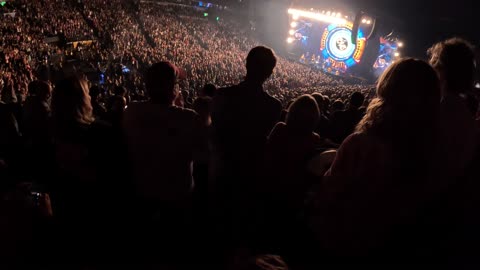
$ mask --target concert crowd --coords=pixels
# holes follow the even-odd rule
[[[17,0],[2,7],[0,73],[0,266],[35,266],[49,268],[59,265],[76,265],[83,269],[104,269],[105,265],[125,264],[154,265],[161,269],[187,269],[206,265],[215,269],[316,269],[327,266],[410,264],[447,266],[478,265],[480,191],[479,187],[479,103],[475,91],[475,48],[467,41],[455,37],[433,45],[426,53],[429,61],[407,58],[394,62],[373,86],[355,78],[335,77],[282,57],[253,37],[249,28],[234,20],[206,18],[189,5],[115,0]]]

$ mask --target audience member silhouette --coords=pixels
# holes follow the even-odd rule
[[[150,100],[143,103],[132,103],[127,109],[124,116],[124,129],[133,167],[133,174],[138,197],[146,202],[146,206],[150,205],[154,207],[160,206],[183,207],[190,199],[193,186],[192,171],[192,162],[205,147],[202,122],[198,114],[191,110],[178,107],[173,104],[179,93],[176,87],[178,81],[181,77],[181,71],[175,66],[168,62],[161,62],[153,65],[148,69],[145,75],[146,87]]]
[[[231,221],[239,229],[244,230],[250,214],[248,209],[249,195],[253,189],[253,184],[257,178],[262,162],[267,137],[280,117],[282,106],[280,102],[265,92],[263,88],[264,82],[271,76],[276,65],[276,56],[271,49],[260,46],[252,49],[247,56],[246,64],[247,74],[244,82],[234,86],[219,90],[214,98],[212,116],[213,140],[214,145],[213,176],[222,198],[225,203],[219,203],[225,207],[233,207],[225,211],[234,216],[234,219],[224,218]],[[238,233],[235,237],[241,237]]]
[[[472,160],[478,146],[475,122],[473,118],[466,99],[467,95],[472,91],[474,86],[475,56],[472,45],[463,39],[454,38],[435,44],[428,52],[430,56],[430,63],[435,69],[440,78],[442,90],[441,115],[441,138],[444,161],[441,167],[443,175],[445,179],[456,180],[464,175],[465,170],[469,165]]]
[[[93,114],[95,118],[104,120],[107,119],[107,111],[105,107],[100,101],[101,95],[102,95],[100,86],[92,86],[89,91],[91,98],[91,103],[93,110]]]
[[[68,247],[58,251],[70,259],[81,254],[78,249],[91,241],[96,241],[96,245],[83,254],[87,260],[100,255],[102,249],[120,241],[113,236],[120,231],[121,226],[111,226],[116,222],[120,212],[125,214],[128,203],[127,183],[125,181],[126,175],[118,168],[125,168],[125,160],[119,134],[113,133],[111,127],[104,123],[94,119],[87,81],[81,75],[73,75],[58,82],[53,90],[51,105],[52,109],[54,148],[56,169],[52,186],[52,203],[55,210],[55,214],[61,225],[62,230],[58,232],[60,241],[58,245]],[[117,200],[120,195],[125,200]]]
[[[332,133],[331,137],[334,141],[338,143],[342,143],[344,139],[354,132],[355,128],[360,121],[363,117],[365,113],[364,109],[361,108],[364,102],[365,98],[363,94],[359,92],[356,92],[351,95],[349,106],[348,105],[348,109],[334,113],[331,124],[330,128]]]
[[[23,138],[26,144],[26,147],[29,164],[33,169],[30,173],[37,174],[36,178],[48,179],[47,175],[48,175],[52,168],[50,166],[52,162],[52,144],[50,100],[51,92],[51,88],[48,83],[41,81],[33,81],[28,86],[28,90],[29,94],[23,107]]]
[[[316,128],[315,131],[317,133],[321,136],[329,136],[330,124],[330,120],[326,117],[324,107],[325,109],[326,103],[325,98],[322,94],[318,93],[311,94],[315,99],[319,107],[320,111],[320,118]]]
[[[366,259],[376,263],[398,257],[405,261],[423,249],[421,233],[415,233],[416,226],[421,227],[421,220],[417,216],[428,199],[429,191],[427,187],[431,184],[437,162],[435,150],[440,98],[440,86],[436,73],[427,63],[413,59],[403,59],[392,64],[380,78],[377,88],[377,98],[372,101],[365,116],[358,125],[357,132],[346,139],[338,151],[336,158],[317,196],[315,217],[311,225],[327,256],[349,262]]]
[[[287,228],[290,223],[296,220],[296,216],[301,210],[307,193],[316,180],[307,170],[308,160],[316,154],[316,149],[321,146],[321,138],[314,131],[320,117],[320,111],[314,98],[308,94],[298,98],[290,105],[285,122],[279,122],[274,128],[268,139],[266,154],[265,172],[262,178],[258,180],[259,190],[259,200],[265,208],[261,215],[266,221],[266,229],[262,234],[263,238],[270,234],[272,243]],[[280,225],[279,220],[284,220]]]

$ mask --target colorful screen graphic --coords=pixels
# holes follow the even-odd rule
[[[351,22],[344,25],[331,24],[324,30],[321,41],[320,50],[324,59],[322,68],[327,72],[339,75],[345,73],[351,67],[359,63],[360,62],[364,52],[366,44],[366,40],[362,30],[359,28],[356,44],[352,43],[352,30],[353,26]]]
[[[380,44],[379,55],[376,60],[373,67],[375,75],[378,76],[382,74],[388,66],[390,66],[394,60],[395,56],[395,54],[398,50],[398,45],[396,42],[390,41],[382,37],[380,39]]]

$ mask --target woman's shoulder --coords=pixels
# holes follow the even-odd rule
[[[356,132],[347,137],[343,142],[342,145],[354,145],[358,144],[362,145],[368,143],[373,142],[374,140],[373,136],[370,135],[362,132]]]

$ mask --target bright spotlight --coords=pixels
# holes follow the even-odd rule
[[[400,55],[400,53],[399,52],[395,52],[394,56],[397,57],[401,56]]]
[[[289,32],[290,35],[294,35],[295,34],[295,30],[291,29]]]
[[[362,19],[362,23],[366,23],[368,21],[366,19]]]
[[[293,22],[289,25],[293,28],[294,28],[298,26],[298,23],[297,22]]]
[[[398,47],[402,48],[404,46],[403,42],[398,42]]]
[[[331,15],[331,12],[329,11],[328,10],[326,14],[329,16]]]
[[[340,18],[330,16],[331,12],[330,10],[326,15],[320,13],[312,12],[301,10],[293,9],[289,9],[287,13],[291,14],[294,20],[298,19],[300,17],[309,18],[307,19],[312,19],[324,22],[338,24],[343,24],[347,23],[347,20]]]
[[[337,13],[337,17],[339,18],[343,15],[341,13]]]
[[[294,39],[290,37],[288,38],[287,39],[287,43],[290,43],[288,44],[293,43]]]
[[[367,24],[371,24],[371,20],[367,20]]]

